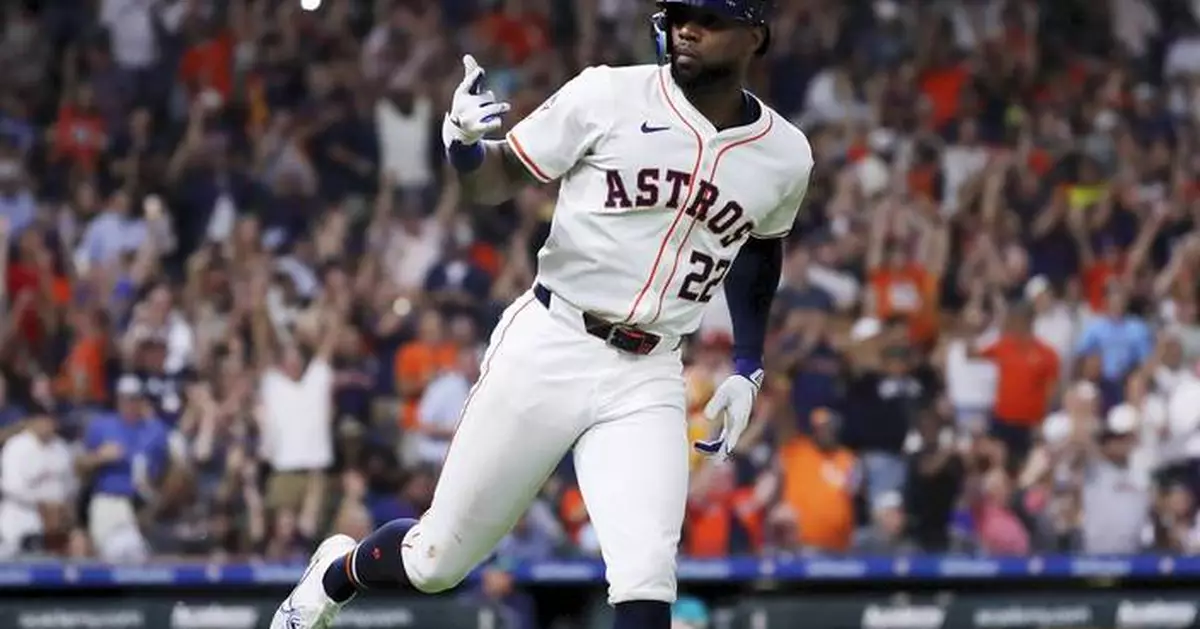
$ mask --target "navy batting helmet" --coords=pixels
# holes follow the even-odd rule
[[[673,5],[686,6],[703,9],[711,12],[748,25],[767,27],[773,0],[657,0],[656,4],[660,10],[652,16],[651,21],[656,48],[660,63],[664,63],[669,59],[670,33],[666,9]],[[761,56],[768,50],[770,34],[768,29],[766,40],[756,53]]]

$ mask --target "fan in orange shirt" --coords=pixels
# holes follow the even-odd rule
[[[570,485],[562,493],[559,500],[558,509],[559,517],[563,523],[567,537],[575,544],[579,544],[581,532],[590,520],[581,492],[577,485]]]
[[[849,551],[855,526],[855,500],[861,476],[857,457],[838,442],[837,434],[841,419],[830,410],[822,408],[813,412],[811,417],[812,437],[797,435],[783,444],[778,454],[781,480],[781,500],[797,518],[801,545],[806,548],[834,552]]]
[[[1109,289],[1113,283],[1119,282],[1127,267],[1127,257],[1121,247],[1109,239],[1101,239],[1097,246],[1093,245],[1091,233],[1087,230],[1083,210],[1068,210],[1072,213],[1069,222],[1076,245],[1082,270],[1081,275],[1083,294],[1090,309],[1095,313],[1105,312]]]
[[[93,173],[97,169],[101,152],[108,142],[108,137],[105,123],[96,105],[91,87],[85,84],[78,87],[73,99],[65,100],[59,110],[57,119],[49,137],[52,147],[50,154],[51,159],[56,162],[65,162],[69,165],[80,168],[86,173]]]
[[[181,81],[187,88],[193,98],[206,89],[215,90],[227,102],[232,98],[234,85],[234,59],[236,43],[232,32],[223,28],[206,34],[202,39],[188,48],[184,53],[178,65],[178,74]]]
[[[501,10],[493,12],[481,19],[477,26],[478,33],[484,41],[500,47],[507,54],[507,61],[515,66],[519,66],[531,57],[549,48],[550,39],[546,21],[542,15],[526,9],[521,2],[503,2]]]
[[[105,372],[109,343],[108,317],[103,310],[76,311],[70,314],[75,339],[55,382],[56,394],[76,405],[102,404],[107,400],[108,384]]]
[[[689,493],[684,531],[684,554],[690,557],[706,557],[717,558],[757,551],[762,544],[762,511],[753,486],[737,487],[735,466],[721,462],[707,461],[701,469],[693,473]]]
[[[990,434],[1005,445],[1008,461],[1015,466],[1024,461],[1033,445],[1033,435],[1045,417],[1060,374],[1059,358],[1054,350],[1037,339],[1033,332],[1033,311],[1027,304],[1016,304],[1009,309],[1004,333],[998,340],[986,348],[973,348],[970,354],[991,360],[997,367],[997,388]]]
[[[912,210],[900,213],[892,206],[874,215],[867,258],[869,296],[874,318],[883,320],[901,316],[908,324],[911,337],[914,342],[924,345],[935,342],[939,324],[939,285],[946,263],[948,251],[948,236],[946,228],[914,217]],[[921,257],[911,256],[906,243],[887,238],[890,224],[898,219],[906,220],[911,224],[922,223],[918,228],[920,243],[918,247],[923,253]]]
[[[959,113],[961,96],[971,76],[965,65],[947,60],[946,63],[932,65],[920,78],[920,90],[932,105],[935,123],[939,128],[954,119]]]
[[[413,429],[417,423],[417,407],[421,396],[429,382],[442,370],[452,368],[456,362],[457,353],[455,344],[447,339],[441,314],[434,310],[428,310],[419,317],[416,339],[404,345],[396,352],[394,369],[397,390],[402,401],[400,422],[403,429]]]

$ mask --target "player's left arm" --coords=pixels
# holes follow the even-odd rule
[[[729,377],[719,386],[706,406],[705,413],[710,421],[722,419],[722,431],[715,440],[697,442],[694,448],[705,454],[726,457],[732,454],[743,432],[748,425],[754,402],[765,376],[763,368],[763,353],[769,316],[774,295],[780,280],[783,254],[783,239],[751,237],[742,247],[725,277],[725,292],[733,330],[735,375]]]
[[[731,266],[725,281],[725,292],[730,313],[734,339],[733,354],[737,373],[747,377],[762,369],[764,346],[769,316],[774,296],[781,278],[783,254],[783,238],[768,239],[751,237],[743,246]]]
[[[793,191],[785,197],[782,204],[759,224],[739,251],[726,276],[724,288],[733,330],[735,374],[720,385],[704,411],[711,421],[723,417],[723,430],[717,440],[697,442],[694,447],[707,454],[731,455],[748,423],[754,402],[764,380],[763,357],[765,341],[773,298],[780,282],[783,258],[783,241],[790,230],[806,191],[811,164],[809,159],[809,166]]]
[[[734,336],[734,356],[737,373],[752,380],[757,379],[753,374],[762,372],[765,338],[773,300],[781,279],[784,240],[791,230],[806,192],[811,171],[811,158],[808,166],[790,193],[785,196],[780,205],[757,225],[735,258],[726,277],[724,288],[730,313]]]

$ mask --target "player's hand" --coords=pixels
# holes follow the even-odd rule
[[[697,451],[707,455],[727,458],[733,451],[742,434],[748,425],[754,402],[763,382],[764,374],[763,369],[758,369],[748,375],[739,374],[728,377],[716,390],[704,409],[705,416],[711,421],[722,420],[722,429],[716,440],[706,441],[697,441],[694,445]]]
[[[472,55],[465,55],[463,59],[464,71],[464,78],[455,90],[450,109],[444,119],[442,132],[444,145],[448,147],[455,142],[467,145],[475,144],[486,135],[501,128],[501,116],[511,108],[508,102],[498,102],[492,90],[484,90],[483,83],[485,72],[478,64]]]

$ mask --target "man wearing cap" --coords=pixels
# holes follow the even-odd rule
[[[142,490],[160,473],[167,462],[167,429],[158,419],[150,416],[141,382],[134,376],[124,376],[118,382],[116,393],[116,412],[96,414],[88,424],[84,438],[85,452],[78,457],[77,466],[88,482],[91,492],[87,513],[89,531],[93,544],[101,558],[107,561],[136,562],[147,559],[148,550],[136,519],[136,504]]]
[[[905,506],[902,494],[897,491],[888,491],[877,495],[871,504],[871,525],[856,532],[853,551],[858,554],[876,556],[903,554],[917,551],[917,547],[905,536],[907,523]]]
[[[1131,455],[1137,443],[1138,419],[1137,412],[1130,406],[1118,406],[1109,415],[1099,435],[1099,450],[1089,462],[1082,492],[1083,520],[1082,533],[1083,551],[1092,554],[1131,554],[1141,550],[1142,533],[1148,521],[1152,501],[1150,477],[1145,468],[1133,465]]]
[[[35,546],[53,546],[55,539],[61,541],[70,523],[67,519],[69,501],[75,485],[70,449],[57,434],[57,419],[48,409],[37,407],[28,414],[24,429],[5,442],[0,456],[0,558],[10,558]]]
[[[907,465],[903,452],[906,439],[919,411],[932,403],[939,386],[936,376],[928,366],[919,363],[916,350],[906,343],[892,341],[882,348],[878,368],[865,369],[850,381],[844,397],[844,431],[841,436],[842,441],[862,456],[868,500],[873,500],[883,492],[899,490],[906,484]]]
[[[133,355],[133,369],[125,374],[137,380],[145,397],[158,417],[173,426],[183,412],[183,394],[186,383],[190,378],[190,370],[186,368],[173,370],[167,369],[168,339],[165,333],[146,328],[139,336]]]

